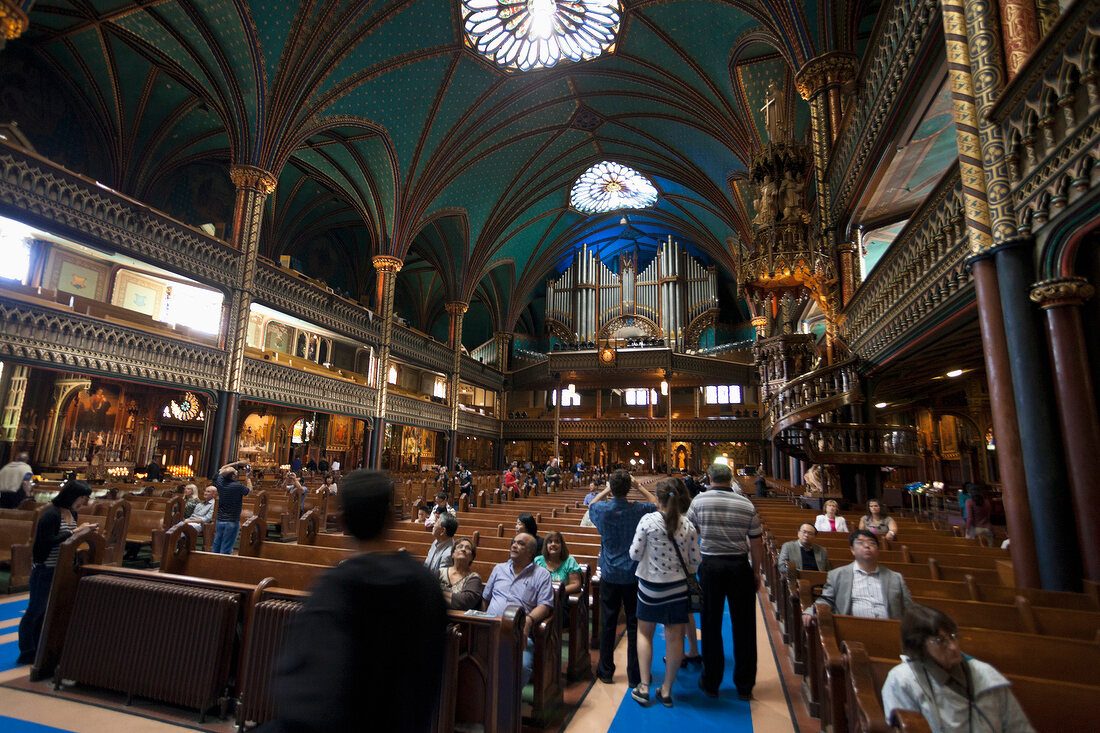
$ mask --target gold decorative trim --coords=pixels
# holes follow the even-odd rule
[[[445,303],[445,310],[448,314],[457,315],[461,315],[468,311],[469,303],[462,301],[453,301]]]
[[[831,52],[810,60],[796,73],[796,85],[802,98],[807,101],[831,84],[844,84],[855,76],[858,71],[859,63],[858,58],[851,54],[843,52]]]
[[[29,27],[29,19],[24,11],[10,0],[0,0],[0,35],[6,40],[12,40],[17,38]]]
[[[383,272],[388,271],[399,272],[403,265],[403,261],[396,257],[388,255],[378,255],[372,258],[372,263],[376,270]]]
[[[236,187],[257,191],[266,195],[272,194],[276,188],[277,180],[275,176],[263,169],[248,165],[233,165],[230,170],[231,180]]]
[[[1030,293],[1030,299],[1044,309],[1056,307],[1081,305],[1084,301],[1092,297],[1096,289],[1083,277],[1052,278],[1033,284]]]

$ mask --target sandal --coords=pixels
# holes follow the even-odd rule
[[[695,655],[693,656],[686,656],[682,658],[680,665],[680,669],[685,669],[690,665],[694,665],[697,667],[701,667],[703,663],[703,659],[701,655]]]
[[[672,698],[671,693],[666,696],[662,694],[662,690],[659,688],[655,694],[655,699],[667,708],[672,708],[674,704]]]
[[[637,702],[644,707],[648,707],[650,703],[649,692],[648,685],[639,684],[631,690],[631,697]],[[645,693],[641,692],[641,687],[645,687]]]

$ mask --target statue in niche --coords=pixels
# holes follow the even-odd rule
[[[768,142],[773,143],[786,142],[788,122],[783,96],[776,82],[772,81],[768,86],[763,107],[761,109],[765,116],[765,127],[768,138]]]
[[[793,171],[788,169],[781,184],[779,197],[784,221],[792,221],[800,219],[802,215],[802,197],[805,186],[803,182],[796,179]]]
[[[756,227],[765,227],[774,224],[777,216],[778,194],[776,183],[770,176],[766,176],[758,186],[758,195],[754,202],[754,208],[757,212],[752,224]]]

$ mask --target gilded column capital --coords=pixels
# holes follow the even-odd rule
[[[1030,299],[1044,309],[1067,306],[1078,306],[1094,295],[1095,289],[1084,277],[1067,277],[1050,279],[1038,282],[1032,285],[1030,292]]]
[[[452,301],[445,303],[445,309],[448,314],[455,315],[461,315],[468,311],[469,304],[464,301]]]
[[[29,26],[29,20],[27,14],[12,0],[0,0],[0,35],[5,41],[18,38]]]
[[[822,90],[831,84],[844,84],[855,76],[858,71],[859,63],[858,58],[853,54],[845,52],[834,51],[822,55],[808,61],[796,74],[796,87],[804,100],[809,100]]]
[[[275,191],[277,180],[274,175],[261,168],[249,165],[235,165],[230,168],[230,177],[235,187],[253,190],[268,195]]]
[[[388,255],[376,255],[372,260],[373,265],[377,271],[382,272],[391,271],[396,273],[400,271],[403,265],[403,261],[396,257]]]

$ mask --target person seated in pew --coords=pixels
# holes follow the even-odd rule
[[[184,520],[190,523],[200,525],[210,523],[214,518],[215,500],[217,497],[217,490],[215,486],[209,484],[204,491],[203,502],[195,505],[191,514]]]
[[[538,481],[535,474],[532,470],[525,475],[521,489],[521,493],[525,497],[538,495]]]
[[[190,517],[193,512],[195,507],[201,502],[198,496],[197,486],[193,483],[189,483],[180,487],[180,491],[184,497],[184,508],[183,515],[185,519]]]
[[[544,546],[544,538],[538,536],[537,531],[538,530],[536,521],[533,515],[525,512],[518,515],[515,527],[515,531],[518,533],[526,532],[535,538],[537,545],[536,555],[542,555]]]
[[[966,537],[974,538],[984,534],[992,547],[994,538],[991,519],[992,511],[991,503],[979,486],[973,486],[969,497],[965,503],[965,521]]]
[[[450,609],[464,611],[479,608],[482,600],[483,582],[478,573],[472,571],[471,566],[476,557],[476,548],[471,539],[464,537],[454,542],[454,548],[452,553],[453,565],[439,569],[439,581],[446,602]]]
[[[454,546],[454,536],[459,528],[459,523],[456,517],[450,514],[444,514],[432,527],[433,541],[423,565],[433,574],[437,574],[441,568],[448,567],[452,564],[452,557]]]
[[[781,574],[786,575],[788,569],[787,562],[794,562],[798,570],[811,570],[824,572],[829,570],[829,562],[826,548],[814,543],[817,532],[814,526],[807,522],[800,525],[798,532],[798,539],[789,541],[782,545],[778,558],[778,567]]]
[[[331,731],[412,731],[426,733],[433,728],[443,671],[446,621],[446,607],[437,576],[427,571],[408,553],[387,551],[385,542],[393,520],[393,484],[387,476],[380,471],[358,470],[343,477],[338,520],[356,540],[359,553],[322,574],[308,599],[290,622],[286,644],[274,667],[271,698],[276,701],[276,718],[257,729],[266,733],[327,733]]]
[[[284,489],[288,494],[297,489],[302,489],[299,511],[299,514],[304,513],[305,499],[307,491],[302,484],[295,471],[291,470],[285,474],[282,482]]]
[[[809,609],[804,610],[803,621],[809,623],[818,604],[827,605],[837,614],[874,618],[900,619],[912,602],[912,598],[903,576],[878,564],[879,545],[877,537],[868,530],[860,529],[851,533],[849,540],[854,562],[829,571],[822,594]]]
[[[958,645],[956,623],[940,610],[914,603],[901,619],[900,630],[903,650],[902,663],[890,670],[882,689],[882,701],[887,720],[899,709],[919,711],[927,721],[933,733],[973,732],[1010,733],[1031,733],[1035,730],[1010,689],[1010,682],[992,666],[964,654]]]
[[[510,546],[510,560],[495,565],[483,590],[482,610],[493,616],[501,616],[509,605],[521,606],[526,613],[524,632],[527,643],[523,656],[523,673],[521,685],[527,685],[533,673],[534,647],[531,632],[553,612],[554,592],[550,572],[534,563],[537,552],[537,543],[532,535],[521,532],[515,536]]]
[[[519,496],[519,482],[517,470],[514,466],[505,471],[503,475],[503,481],[502,486],[496,491],[503,491],[516,498]]]
[[[323,478],[322,485],[315,490],[318,495],[324,495],[335,496],[338,492],[338,486],[334,476],[330,473],[326,473]]]
[[[444,492],[440,491],[434,495],[434,504],[424,522],[426,527],[431,528],[438,522],[441,516],[445,514],[453,515],[457,514],[455,508],[450,506],[447,501],[448,495]]]
[[[570,553],[561,531],[549,531],[544,540],[542,553],[535,558],[535,563],[541,567],[546,568],[551,574],[553,581],[566,584],[566,593],[571,595],[579,592],[582,584],[582,572],[580,566],[576,560]]]
[[[548,491],[552,490],[556,490],[560,488],[561,475],[562,471],[559,458],[555,457],[549,461],[544,471],[544,475]]]
[[[826,501],[823,508],[825,513],[816,517],[814,524],[815,530],[819,532],[842,532],[846,533],[850,532],[848,526],[844,517],[838,516],[839,508],[838,502],[830,499]]]
[[[886,514],[879,500],[871,499],[867,505],[868,513],[861,518],[859,528],[861,530],[867,530],[878,536],[883,536],[890,541],[897,537],[898,528],[895,520]]]
[[[30,457],[26,451],[21,451],[15,456],[14,460],[4,465],[0,470],[0,508],[15,509],[29,494],[28,482],[33,482],[33,470],[29,463]]]
[[[588,507],[600,492],[599,486],[595,480],[591,480],[588,485],[588,492],[585,496],[583,502],[584,507]]]

